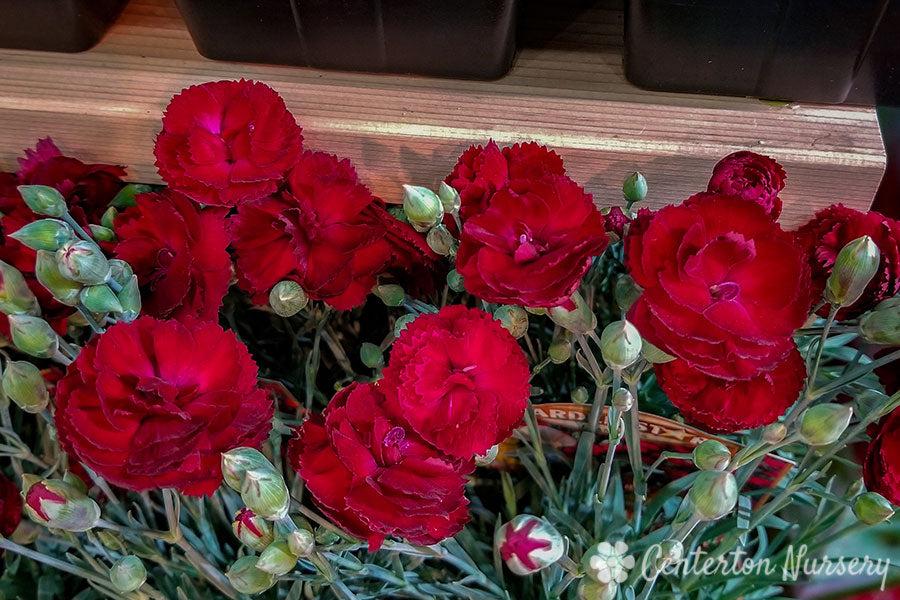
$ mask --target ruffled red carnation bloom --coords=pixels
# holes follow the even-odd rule
[[[441,309],[438,313],[419,316],[407,326],[392,346],[389,365],[383,371],[384,378],[380,385],[386,395],[400,406],[398,411],[416,432],[436,447],[457,458],[468,460],[506,439],[521,422],[529,393],[529,368],[523,352],[509,332],[489,315],[480,310],[453,305]]]
[[[620,239],[624,237],[625,228],[631,223],[631,219],[626,215],[621,208],[617,206],[612,206],[604,216],[605,228],[607,232],[612,233]]]
[[[770,371],[759,373],[746,380],[728,380],[711,377],[680,360],[655,365],[655,371],[660,386],[687,421],[715,432],[732,432],[767,425],[777,420],[797,399],[806,377],[805,363],[798,350],[794,346],[785,359]]]
[[[871,309],[882,300],[900,293],[900,222],[873,211],[864,213],[836,204],[818,212],[815,217],[797,231],[797,238],[806,249],[812,273],[813,299],[821,298],[827,280],[832,271],[836,257],[845,244],[864,235],[869,235],[881,251],[881,260],[878,271],[866,288],[863,294],[857,302],[840,310],[837,315],[838,320],[852,319]],[[826,316],[829,309],[826,305],[819,313]]]
[[[176,488],[187,495],[211,495],[221,483],[221,453],[240,446],[258,447],[269,432],[274,409],[265,392],[256,386],[257,368],[246,349],[233,335],[212,322],[161,320],[143,316],[131,323],[118,323],[88,343],[57,386],[55,420],[62,447],[111,483],[136,492],[156,488]]]
[[[203,204],[231,206],[273,194],[279,187],[286,173],[296,164],[302,150],[301,129],[279,95],[267,85],[257,82],[241,80],[212,82],[190,87],[173,97],[165,112],[155,148],[156,165],[162,178],[174,189]]]
[[[384,225],[371,217],[366,210],[376,201],[367,187],[359,183],[350,162],[325,153],[306,152],[288,178],[288,188],[283,194],[244,203],[231,218],[230,223],[240,285],[252,294],[255,303],[264,304],[272,287],[282,279],[296,280],[313,300],[322,300],[341,311],[361,305],[390,258],[390,247],[385,237]]]
[[[895,505],[900,505],[900,409],[895,409],[892,413],[882,418],[879,423],[870,428],[869,434],[872,438],[867,451],[863,467],[864,479],[867,490],[879,493]]]
[[[59,333],[65,333],[69,316],[74,312],[72,308],[55,301],[50,293],[34,277],[35,252],[8,236],[26,225],[42,217],[33,213],[27,206],[16,188],[20,185],[45,185],[57,189],[66,200],[70,215],[82,226],[99,223],[103,214],[124,184],[125,171],[122,167],[102,164],[86,164],[74,158],[63,156],[49,137],[38,141],[34,150],[25,149],[25,157],[18,160],[20,168],[16,174],[0,173],[0,212],[3,216],[0,225],[0,259],[20,270],[41,305],[42,315]],[[0,315],[0,333],[9,336],[9,325],[5,315]]]
[[[568,302],[591,263],[592,258],[601,254],[609,243],[603,216],[593,203],[592,197],[567,177],[555,176],[539,180],[518,179],[491,197],[489,208],[466,221],[461,237],[457,260],[457,271],[464,277],[467,291],[485,301],[539,307],[552,307]]]
[[[445,182],[457,190],[461,197],[460,219],[464,222],[471,216],[483,212],[489,204],[491,196],[510,181],[516,179],[541,179],[549,175],[565,175],[565,170],[561,157],[546,147],[533,142],[518,144],[500,149],[492,140],[485,146],[472,146],[463,152],[450,175],[445,178]]]
[[[793,350],[792,333],[805,322],[809,305],[809,270],[802,252],[791,236],[774,223],[758,204],[730,196],[710,195],[689,203],[662,208],[654,214],[644,213],[632,224],[625,239],[626,263],[635,281],[645,290],[627,314],[645,339],[703,373],[725,379],[746,379],[773,368]]]
[[[129,263],[138,277],[141,288],[143,314],[161,318],[197,317],[203,320],[216,320],[232,275],[231,261],[227,251],[229,237],[226,230],[224,210],[213,208],[199,209],[191,200],[177,192],[166,190],[158,194],[140,194],[135,198],[137,205],[128,209],[117,217],[114,225],[118,240],[113,250],[116,257]]]
[[[430,545],[457,534],[468,520],[467,501],[464,495],[464,477],[457,464],[427,443],[394,412],[376,385],[354,383],[336,394],[322,415],[313,415],[298,428],[288,447],[290,464],[299,473],[320,509],[347,532],[368,540],[370,551],[378,550],[387,534],[402,537],[414,543]]]
[[[14,483],[0,472],[0,536],[5,537],[9,537],[14,532],[21,520],[23,507],[23,502],[19,490]],[[0,556],[2,556],[2,550],[0,550]]]
[[[708,191],[735,196],[760,204],[772,220],[778,219],[782,210],[782,202],[778,195],[783,188],[786,174],[780,164],[767,156],[747,151],[739,151],[724,157],[715,166],[708,185]]]

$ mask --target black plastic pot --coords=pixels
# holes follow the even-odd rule
[[[0,47],[22,49],[74,52],[85,51],[97,43],[128,0],[0,0]]]
[[[515,24],[516,0],[266,0],[232,2],[218,0],[176,0],[200,54],[209,58],[235,61],[286,64],[345,70],[403,73],[487,79],[500,77],[509,70],[515,49]]]
[[[741,95],[793,101],[839,103],[846,100],[875,40],[882,36],[893,41],[893,62],[900,62],[900,31],[887,31],[881,26],[894,0],[627,0],[625,74],[636,85],[654,90]]]

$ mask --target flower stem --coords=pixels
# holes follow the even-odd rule
[[[789,427],[809,404],[815,399],[810,392],[814,389],[820,366],[825,344],[839,308],[839,305],[831,305],[829,312],[821,332],[816,349],[815,357],[808,374],[802,398],[799,402],[796,403],[784,421],[784,426]]]

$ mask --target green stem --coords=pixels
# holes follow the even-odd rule
[[[814,399],[811,393],[815,386],[826,341],[835,319],[839,306],[831,304],[828,316],[824,324],[817,344],[815,357],[809,372],[804,389],[803,395],[801,400],[795,404],[785,419],[784,424],[788,428],[802,412]]]
[[[888,354],[859,367],[855,369],[838,379],[833,381],[819,389],[814,390],[810,393],[814,399],[833,392],[863,376],[875,369],[879,367],[894,361],[900,359],[900,348]]]
[[[90,327],[94,333],[100,334],[104,333],[104,329],[96,320],[88,309],[80,302],[79,302],[76,307]]]

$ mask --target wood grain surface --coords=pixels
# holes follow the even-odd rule
[[[711,168],[720,157],[734,150],[750,149],[774,156],[788,171],[783,222],[790,226],[810,216],[817,209],[837,201],[863,210],[868,207],[884,170],[884,153],[874,112],[871,108],[770,104],[751,99],[657,93],[640,90],[625,81],[622,65],[620,5],[582,10],[577,20],[561,22],[551,8],[531,9],[512,73],[497,81],[487,82],[319,71],[304,68],[215,62],[201,57],[196,51],[172,0],[132,0],[105,38],[93,49],[80,55],[0,50],[0,169],[14,169],[16,157],[40,137],[51,135],[63,150],[84,160],[125,164],[131,181],[159,182],[151,152],[161,113],[171,96],[186,86],[211,80],[245,77],[264,81],[280,92],[304,129],[305,146],[349,157],[375,193],[390,201],[399,200],[400,183],[433,185],[449,172],[458,154],[470,144],[493,138],[500,144],[534,139],[552,146],[564,157],[569,173],[603,204],[620,203],[619,183],[630,170],[641,170],[650,182],[649,206],[677,202],[704,188]],[[542,29],[552,29],[552,35],[541,36]]]

